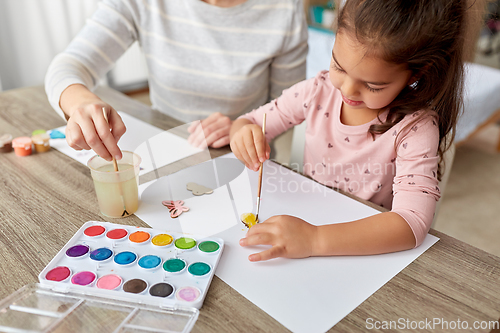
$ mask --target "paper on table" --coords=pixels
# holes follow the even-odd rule
[[[127,130],[120,140],[119,145],[120,149],[135,152],[142,158],[141,169],[141,175],[189,156],[204,151],[201,149],[192,147],[185,139],[151,125],[127,114],[122,112],[118,112],[122,118]],[[81,163],[86,165],[88,160],[95,155],[94,151],[88,150],[77,151],[71,148],[64,139],[50,139],[51,146]],[[66,125],[55,129],[64,133]],[[206,149],[207,157],[209,159],[209,153]],[[181,125],[186,127],[190,125]]]
[[[219,211],[206,211],[203,220],[211,221],[218,217],[228,220],[213,228],[225,242],[225,250],[218,267],[216,274],[233,288],[273,317],[293,332],[325,332],[333,326],[435,243],[439,239],[429,234],[420,247],[408,251],[374,256],[339,257],[318,257],[296,260],[282,258],[260,263],[250,263],[247,258],[249,254],[261,251],[267,247],[242,248],[238,243],[247,231],[238,220],[235,225],[231,220],[254,207],[257,188],[257,173],[245,170],[229,182],[234,201],[235,217],[225,211],[222,216]],[[284,214],[297,216],[315,225],[345,222],[377,214],[376,210],[305,178],[271,162],[265,162],[260,216],[263,221],[271,216]],[[165,209],[149,209],[145,211],[142,205],[135,214],[154,228],[182,231],[181,224],[171,224],[158,217],[166,215]],[[142,196],[149,201],[161,200],[154,181],[141,186]],[[182,174],[175,174],[167,176],[179,183],[188,182],[195,172],[199,178],[199,169],[193,167],[183,170]],[[231,158],[216,158],[217,174],[226,173]],[[186,212],[182,223],[200,224],[198,215]],[[221,196],[216,204],[229,210],[231,204],[228,197]],[[200,196],[200,202],[191,202],[191,209],[204,208],[208,203],[201,204],[201,199],[209,200],[209,196]]]

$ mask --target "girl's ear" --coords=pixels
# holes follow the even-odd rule
[[[419,77],[415,75],[413,76],[411,76],[407,84],[409,86],[414,88],[417,84],[419,79]]]
[[[419,80],[425,72],[429,69],[431,65],[429,64],[425,66],[422,69],[416,73],[413,74],[409,79],[407,84],[409,85],[407,86],[415,87],[418,83]]]

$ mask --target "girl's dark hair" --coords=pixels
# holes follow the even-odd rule
[[[405,87],[390,105],[387,119],[384,123],[370,126],[369,132],[373,135],[384,133],[400,121],[407,115],[422,109],[433,109],[439,116],[439,158],[438,178],[440,181],[443,170],[443,156],[453,140],[457,119],[462,107],[464,68],[463,64],[466,21],[465,15],[467,8],[466,0],[347,0],[339,12],[337,20],[337,33],[346,33],[355,38],[366,47],[367,55],[375,55],[390,63],[407,65],[417,80],[415,85]]]

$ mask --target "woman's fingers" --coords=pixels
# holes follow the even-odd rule
[[[229,134],[231,126],[229,122],[228,124],[223,124],[219,127],[214,130],[206,137],[206,141],[207,145],[212,147],[214,148],[218,148],[228,144],[229,140]],[[216,142],[218,142],[218,145],[216,145]],[[226,143],[224,144],[220,144],[224,142]]]
[[[79,124],[86,142],[99,156],[108,161],[112,161],[112,156],[108,150],[104,145],[99,134],[97,133],[101,132],[101,135],[105,134],[107,126],[107,141],[112,136],[103,116],[99,124],[95,124],[92,118],[82,118]],[[100,131],[95,128],[99,125]]]
[[[187,130],[189,133],[193,133],[197,128],[200,124],[200,122],[199,121],[195,121],[193,122],[192,122],[190,126],[189,126]]]
[[[70,147],[76,150],[89,150],[91,149],[87,144],[84,139],[83,134],[81,131],[80,126],[76,123],[72,122],[68,122],[65,132],[67,142]]]
[[[100,140],[92,145],[91,146],[101,157],[106,159],[107,155],[111,158],[113,157],[119,160],[122,156],[121,152],[113,135],[111,132],[111,124],[107,122],[104,116],[103,111],[94,114],[92,119],[94,124],[95,130]],[[106,155],[102,155],[94,148],[101,149],[101,144],[106,149],[107,153]],[[88,137],[87,142],[90,144],[91,137]],[[108,117],[108,121],[110,121],[110,117]]]
[[[111,132],[116,142],[117,143],[126,131],[126,127],[120,115],[113,109],[111,109],[110,115],[108,118],[109,124],[111,128]]]
[[[214,145],[215,142],[226,136],[229,136],[229,133],[232,121],[227,117],[219,113],[215,113],[210,116],[201,122],[192,133],[188,139],[188,142],[193,146],[202,148],[208,146],[216,148]]]
[[[227,134],[224,135],[214,141],[212,145],[213,148],[220,148],[225,146],[229,144],[230,140],[229,132],[230,128],[227,130]]]

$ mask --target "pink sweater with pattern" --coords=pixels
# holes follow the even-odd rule
[[[440,197],[437,177],[439,133],[436,114],[432,111],[420,118],[421,110],[406,117],[392,128],[381,135],[376,135],[374,140],[368,132],[369,126],[380,122],[377,118],[368,123],[357,126],[348,126],[341,123],[340,116],[342,102],[341,93],[331,84],[328,71],[321,71],[316,77],[299,83],[284,91],[280,97],[242,117],[262,126],[263,112],[267,113],[266,128],[266,137],[268,141],[290,128],[305,121],[307,125],[305,139],[304,162],[304,173],[322,184],[338,188],[391,210],[405,219],[413,231],[417,246],[422,243],[432,223],[436,205]],[[385,120],[388,114],[387,110],[379,116],[381,120]]]

